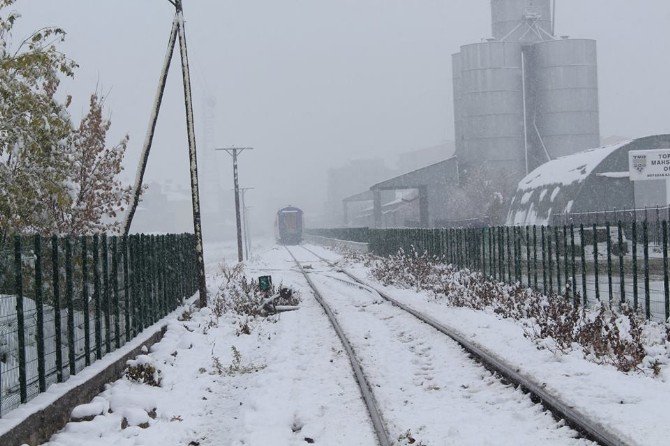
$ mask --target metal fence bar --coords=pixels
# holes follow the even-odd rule
[[[607,241],[606,239],[607,257],[607,263],[608,285],[608,299],[610,307],[613,301],[613,289],[612,266],[612,255],[611,232],[611,226],[608,221],[606,224],[606,233]]]
[[[617,229],[619,232],[617,239],[619,245],[617,249],[619,250],[619,294],[621,295],[619,301],[623,304],[626,300],[626,288],[624,274],[625,267],[624,262],[624,254],[623,231],[623,227],[620,219],[617,223]]]
[[[121,347],[120,318],[119,274],[118,243],[118,237],[114,236],[111,243],[112,275],[113,306],[114,316],[114,339],[115,349],[119,349]]]
[[[14,241],[14,253],[15,281],[16,310],[17,314],[17,325],[19,369],[20,401],[23,403],[27,402],[27,386],[26,363],[25,340],[24,302],[23,299],[23,277],[22,246],[22,241],[20,236],[15,236]]]
[[[572,298],[575,305],[579,305],[577,288],[576,269],[576,256],[575,233],[575,229],[574,224],[570,224],[571,252],[571,261],[572,291]]]
[[[668,244],[667,225],[667,221],[662,221],[662,233],[663,255],[664,298],[664,312],[666,322],[670,317],[670,290],[668,278]]]
[[[61,312],[60,291],[60,277],[59,254],[59,241],[58,237],[54,235],[51,239],[52,269],[52,289],[53,297],[54,319],[55,344],[56,362],[56,374],[58,383],[63,381],[63,365]]]
[[[597,301],[600,301],[599,273],[598,250],[598,240],[597,225],[594,223],[592,227],[593,232],[592,236],[593,240],[593,253],[594,265],[595,287],[595,296]]]
[[[632,258],[633,280],[633,287],[634,309],[637,312],[639,308],[638,295],[638,267],[637,263],[638,253],[637,222],[633,220],[632,227]]]
[[[648,229],[648,225],[646,217],[643,223],[643,247],[644,277],[645,301],[645,312],[647,319],[651,318],[650,298],[649,275],[649,248]]]
[[[81,239],[82,261],[82,298],[84,323],[85,365],[88,366],[91,364],[90,351],[91,351],[90,344],[90,320],[89,297],[89,281],[88,264],[87,241],[87,237],[82,235]]]
[[[42,254],[41,237],[37,235],[33,237],[34,241],[34,255],[35,257],[34,276],[36,316],[36,323],[35,338],[37,349],[38,383],[40,392],[44,392],[46,388],[45,346],[44,345],[44,315],[42,273]]]
[[[545,227],[541,225],[541,240],[542,262],[543,284],[543,290],[544,294],[548,294],[547,281],[546,258],[546,248]]]
[[[49,384],[66,381],[91,363],[91,355],[98,359],[127,342],[145,326],[158,321],[196,291],[195,244],[192,235],[168,235],[120,238],[103,235],[72,237],[30,235],[32,236],[11,235],[9,246],[3,246],[3,254],[7,256],[9,270],[0,270],[0,292],[16,310],[4,317],[12,328],[9,355],[17,361],[7,373],[6,363],[0,370],[0,416],[46,390]],[[463,256],[473,269],[479,268],[485,256],[478,252],[485,247],[474,229],[462,242]],[[423,245],[431,255],[438,255],[442,249],[439,231],[415,233],[416,238],[424,236]],[[133,303],[133,292],[139,297]]]
[[[111,342],[112,338],[111,327],[111,296],[109,270],[109,256],[108,237],[104,234],[102,237],[102,273],[103,299],[103,304],[102,308],[104,312],[105,334],[105,353],[109,353],[111,350]]]
[[[557,294],[561,294],[562,292],[561,287],[562,289],[561,271],[560,248],[561,244],[560,242],[558,226],[554,226],[554,236],[555,248],[556,268],[557,278],[556,276]]]
[[[94,289],[93,298],[95,306],[94,312],[95,318],[94,323],[95,337],[95,347],[96,359],[98,360],[102,358],[102,332],[101,309],[100,268],[99,237],[98,233],[93,236],[93,244],[92,248],[93,260],[92,264],[93,270],[93,285]]]
[[[74,292],[72,254],[72,240],[69,236],[65,238],[65,262],[66,284],[66,298],[68,313],[67,317],[68,337],[68,357],[69,371],[70,375],[76,375],[75,340],[74,307]]]

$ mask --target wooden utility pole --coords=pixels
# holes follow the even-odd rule
[[[232,157],[233,163],[234,189],[235,201],[236,219],[238,254],[238,261],[242,262],[244,259],[241,214],[240,203],[240,193],[238,173],[238,155],[246,150],[254,150],[250,147],[243,148],[226,148],[214,149],[218,151],[225,151]]]
[[[190,180],[191,184],[194,233],[196,240],[196,252],[198,276],[199,298],[199,303],[201,307],[207,306],[207,293],[202,234],[197,163],[197,155],[190,75],[185,30],[185,24],[181,0],[167,0],[174,6],[176,11],[168,44],[168,48],[160,78],[158,89],[152,112],[134,185],[134,192],[132,201],[127,211],[124,224],[124,235],[129,234],[135,212],[140,200],[144,176],[151,148],[172,57],[177,37],[179,38],[186,113],[186,122],[188,135]]]

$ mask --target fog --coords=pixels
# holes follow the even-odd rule
[[[478,41],[490,35],[490,6],[488,0],[237,0],[184,0],[192,74],[202,183],[219,184],[224,193],[214,196],[212,187],[203,186],[204,202],[220,201],[229,211],[232,207],[232,167],[226,153],[213,154],[214,147],[251,146],[256,149],[240,156],[241,186],[256,188],[246,194],[254,229],[269,229],[275,209],[290,204],[302,207],[315,222],[324,211],[327,170],[359,158],[384,158],[392,167],[400,153],[441,144],[454,139],[451,57],[464,44]],[[97,89],[104,94],[113,123],[110,142],[128,133],[131,139],[125,176],[132,178],[143,141],[174,10],[166,0],[75,1],[71,0],[21,0],[16,5],[23,15],[15,41],[42,25],[57,25],[69,32],[63,50],[81,65],[74,80],[64,81],[61,93],[74,95],[74,116],[82,114],[89,94]],[[601,135],[634,137],[670,132],[670,64],[666,49],[670,39],[670,3],[666,0],[558,0],[557,34],[598,40]],[[187,147],[181,75],[176,54],[145,181],[188,185]],[[217,100],[206,125],[204,103],[208,97]],[[209,231],[229,231],[229,227],[208,220]]]

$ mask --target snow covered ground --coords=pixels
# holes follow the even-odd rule
[[[375,444],[373,433],[368,424],[367,415],[351,373],[348,361],[318,304],[306,293],[298,311],[284,314],[270,321],[252,323],[251,335],[239,334],[240,318],[227,314],[218,319],[208,310],[193,313],[190,321],[171,321],[164,340],[153,347],[146,359],[161,370],[162,387],[153,387],[121,379],[109,386],[98,398],[106,412],[89,421],[71,422],[47,444],[52,445],[278,445],[307,444],[313,440],[321,445]],[[302,277],[292,270],[285,249],[272,248],[254,262],[249,262],[249,274],[271,273],[275,282],[304,287]],[[218,288],[217,278],[210,276],[210,289]],[[231,252],[224,246],[219,246],[220,253]],[[207,271],[213,274],[216,268],[210,263]],[[236,361],[234,351],[240,353]]]
[[[459,331],[476,343],[503,358],[523,372],[543,382],[549,390],[561,396],[564,400],[610,428],[631,444],[648,445],[667,445],[670,437],[670,413],[665,409],[670,398],[670,372],[667,360],[662,364],[661,373],[657,378],[634,372],[629,374],[621,373],[611,366],[595,364],[584,359],[579,351],[568,354],[555,354],[547,350],[538,350],[537,345],[525,336],[522,327],[516,323],[486,312],[448,306],[446,302],[416,291],[383,286],[370,277],[368,268],[360,264],[350,264],[346,269],[387,292],[396,299],[418,310]],[[331,260],[341,260],[340,255],[319,247],[309,247],[319,254]]]
[[[324,445],[375,445],[375,439],[348,361],[329,322],[284,248],[275,247],[268,241],[246,265],[249,278],[271,273],[275,285],[282,283],[301,291],[300,310],[267,319],[250,321],[251,335],[241,332],[246,319],[228,312],[219,317],[210,309],[193,312],[191,316],[171,321],[164,339],[138,360],[160,369],[160,388],[121,379],[112,384],[89,405],[79,408],[76,415],[90,420],[70,423],[47,444],[52,445],[298,445],[314,443]],[[369,379],[390,434],[398,445],[509,445],[532,444],[572,445],[591,444],[532,402],[528,396],[494,378],[487,370],[473,362],[457,344],[366,290],[346,282],[346,278],[301,248],[293,249],[299,260],[312,264],[312,278],[337,315]],[[537,349],[514,322],[502,320],[492,314],[450,307],[420,292],[387,288],[393,296],[451,326],[535,376],[581,408],[636,441],[632,444],[662,445],[670,433],[670,416],[663,410],[670,394],[665,370],[659,378],[623,374],[611,368],[588,363],[578,355],[557,356]],[[223,279],[217,272],[219,259],[225,258],[228,264],[234,263],[235,245],[206,246],[209,287],[213,296]],[[341,256],[323,248],[309,247],[336,261]],[[354,272],[371,280],[363,265],[350,265]]]

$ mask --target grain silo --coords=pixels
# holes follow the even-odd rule
[[[486,167],[509,175],[511,179],[519,180],[540,164],[564,155],[599,146],[599,125],[596,45],[594,40],[572,39],[555,36],[551,0],[491,0],[492,20],[492,38],[479,43],[462,46],[460,52],[453,56],[454,99],[456,148],[461,174],[466,175],[471,168]]]

